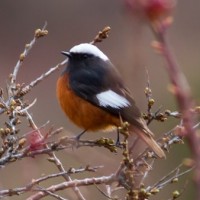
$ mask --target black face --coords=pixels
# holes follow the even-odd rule
[[[105,69],[105,67],[107,64],[107,62],[96,56],[92,54],[84,53],[71,53],[68,55],[69,61],[68,59],[67,72],[72,73],[78,73],[84,71],[92,72],[92,71],[96,73],[97,72]]]
[[[84,69],[88,69],[93,70],[91,69],[96,68],[96,64],[97,66],[99,62],[102,62],[100,58],[95,56],[91,54],[85,53],[70,53],[69,58],[68,65],[69,71],[80,70]]]
[[[91,54],[79,53],[70,53],[68,57],[69,57],[68,64],[66,68],[66,72],[69,73],[69,83],[71,88],[75,91],[77,91],[77,87],[79,88],[79,92],[81,91],[81,87],[84,91],[87,90],[86,94],[87,93],[97,93],[102,90],[102,85],[104,82],[107,66],[108,63],[100,58]]]

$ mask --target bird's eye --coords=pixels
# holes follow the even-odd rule
[[[85,59],[86,59],[90,56],[88,54],[84,54],[81,56]]]
[[[84,59],[92,58],[93,56],[94,55],[87,53],[85,53],[81,55],[81,58]]]

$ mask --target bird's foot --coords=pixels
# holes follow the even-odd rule
[[[76,142],[80,141],[81,136],[88,130],[85,130],[83,131],[79,134],[76,136],[75,135],[75,139],[78,141]]]
[[[117,137],[116,141],[115,146],[119,148],[122,148],[123,146],[120,141],[120,133],[121,132],[117,131]]]
[[[88,130],[85,130],[83,131],[76,136],[74,136],[74,141],[76,144],[74,145],[78,148],[81,136]]]

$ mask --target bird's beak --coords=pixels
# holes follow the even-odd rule
[[[69,58],[71,57],[71,56],[70,52],[68,52],[62,51],[61,53]]]

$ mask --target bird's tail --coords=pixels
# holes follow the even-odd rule
[[[133,132],[137,134],[149,147],[153,150],[158,157],[162,158],[166,158],[165,154],[164,152],[158,144],[153,138],[153,134],[146,125],[147,124],[143,124],[144,126],[144,128],[139,128],[132,126],[131,127],[131,132]]]

